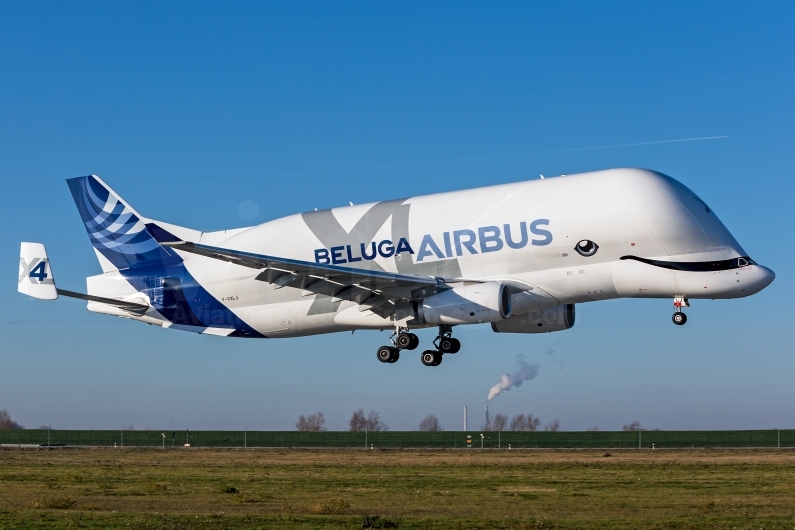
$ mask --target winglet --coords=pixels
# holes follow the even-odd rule
[[[18,284],[18,292],[41,300],[56,300],[58,296],[53,275],[44,245],[40,243],[21,242],[20,261]]]

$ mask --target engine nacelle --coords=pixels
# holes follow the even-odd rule
[[[575,324],[575,308],[574,304],[567,304],[542,310],[536,310],[524,315],[514,316],[504,320],[492,323],[492,328],[494,332],[501,333],[541,333],[559,331],[570,329]]]
[[[468,324],[499,321],[510,316],[511,312],[511,294],[510,289],[507,285],[497,282],[486,282],[461,285],[426,298],[419,303],[417,309],[418,321],[433,325],[445,325]]]

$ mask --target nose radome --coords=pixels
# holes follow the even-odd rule
[[[776,276],[774,272],[770,269],[763,266],[759,266],[759,288],[760,290],[765,288],[772,283]]]

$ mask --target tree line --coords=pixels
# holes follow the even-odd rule
[[[541,420],[531,414],[519,414],[515,415],[509,420],[509,416],[498,413],[491,417],[487,418],[481,426],[481,430],[486,431],[537,431],[541,429]],[[560,421],[557,419],[546,423],[543,428],[544,431],[552,432],[556,432],[560,430]]]
[[[518,414],[509,419],[507,415],[498,413],[482,423],[480,431],[541,431],[541,420],[532,414]],[[348,424],[348,430],[354,432],[365,431],[376,432],[390,429],[381,418],[380,413],[374,410],[367,412],[362,408],[353,412]],[[301,415],[295,423],[297,431],[317,432],[328,431],[325,426],[326,420],[322,411],[305,416]],[[439,432],[444,430],[439,419],[434,414],[429,414],[420,423],[417,430],[428,432]],[[25,428],[14,420],[5,408],[0,411],[0,430],[8,430],[23,429]],[[646,431],[638,420],[621,426],[623,431]],[[556,419],[547,423],[543,427],[543,431],[556,432],[560,430],[560,421]],[[599,431],[599,427],[593,426],[586,429],[586,431]],[[134,426],[130,425],[127,430],[134,430]],[[45,425],[40,429],[47,429]],[[661,430],[655,427],[654,431]]]
[[[534,431],[559,432],[561,426],[560,421],[556,419],[543,425],[540,419],[532,414],[518,414],[510,418],[506,415],[498,413],[482,423],[480,431]],[[385,431],[389,428],[381,419],[379,412],[372,410],[368,413],[360,408],[352,414],[348,427],[348,431]],[[297,430],[315,432],[326,431],[324,414],[321,412],[307,416],[301,415],[295,425]],[[440,432],[445,430],[442,426],[440,421],[434,414],[429,414],[420,423],[417,430],[428,432]],[[638,420],[621,426],[623,431],[646,431]],[[596,432],[600,430],[596,425],[585,429],[589,432]],[[655,427],[654,431],[660,431]]]
[[[348,423],[349,431],[355,432],[364,431],[385,431],[389,429],[380,416],[379,412],[372,410],[365,414],[365,410],[361,408],[353,412],[353,413]],[[326,421],[323,412],[319,412],[307,416],[301,415],[294,425],[298,431],[318,432],[327,431],[325,425]]]
[[[531,414],[518,414],[509,420],[508,416],[498,413],[480,426],[482,431],[502,431],[506,430],[519,431],[534,431],[541,430],[541,420]],[[387,431],[388,427],[381,418],[379,412],[372,410],[367,413],[361,408],[353,412],[348,424],[348,430],[353,432],[362,431]],[[325,425],[326,421],[323,411],[305,416],[301,415],[295,423],[297,431],[314,432],[328,431]],[[420,423],[417,430],[428,432],[439,432],[444,431],[440,421],[435,415],[429,414]],[[556,419],[544,425],[543,431],[556,432],[560,430],[560,421]],[[599,430],[595,427],[588,430]]]

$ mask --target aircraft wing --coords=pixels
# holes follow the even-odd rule
[[[258,254],[188,242],[179,241],[160,244],[184,252],[188,252],[258,270],[263,269],[255,279],[282,287],[290,287],[302,289],[308,294],[319,294],[353,301],[374,311],[385,304],[393,305],[397,300],[418,300],[443,290],[445,283],[443,279],[429,276],[411,275],[315,263],[291,259]]]

